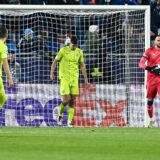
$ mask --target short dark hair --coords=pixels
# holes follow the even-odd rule
[[[0,38],[5,38],[7,35],[7,29],[5,27],[1,26],[0,29]]]
[[[15,54],[15,51],[11,50],[8,54]]]
[[[76,36],[72,36],[71,39],[71,43],[77,45],[78,41],[78,40]]]

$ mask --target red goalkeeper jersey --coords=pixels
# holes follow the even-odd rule
[[[159,64],[160,66],[160,49],[154,48],[156,47],[151,47],[150,49],[149,47],[141,59],[140,62],[139,66],[142,68],[145,68],[142,66],[146,66],[145,64],[147,60],[147,66],[154,66]],[[150,83],[148,84],[153,85],[159,83],[160,83],[160,76],[158,76],[154,74],[153,74],[148,71],[147,76],[147,84]]]

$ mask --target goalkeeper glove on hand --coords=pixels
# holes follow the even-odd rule
[[[160,67],[157,65],[151,67],[149,66],[148,65],[145,69],[149,71],[150,73],[160,76]]]

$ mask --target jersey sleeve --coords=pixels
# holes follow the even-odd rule
[[[79,59],[79,63],[83,63],[84,61],[83,51],[81,51],[80,58]]]
[[[63,49],[60,49],[59,53],[57,54],[55,59],[58,61],[62,61],[61,60],[63,56]]]
[[[150,49],[151,48],[147,49],[145,53],[144,52],[143,57],[147,59],[148,60],[150,56]]]
[[[8,57],[8,50],[6,45],[5,48],[4,46],[0,54],[0,58],[3,59]]]
[[[145,69],[146,67],[146,63],[147,59],[144,57],[143,56],[140,60],[139,65],[139,67]]]

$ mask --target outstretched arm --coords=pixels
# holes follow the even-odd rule
[[[56,66],[56,65],[58,61],[55,59],[54,60],[52,63],[50,74],[50,79],[53,80],[54,78],[54,73]]]
[[[87,74],[85,65],[82,61],[82,63],[80,63],[81,71],[82,69],[82,75],[83,73],[85,83],[87,84],[88,82]]]

